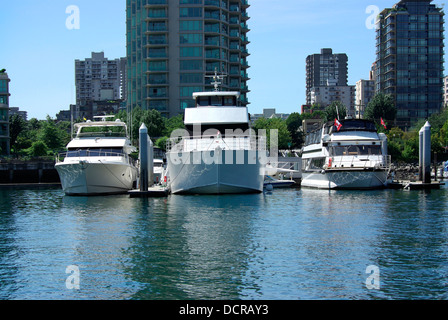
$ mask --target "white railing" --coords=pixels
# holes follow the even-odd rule
[[[128,154],[120,152],[106,152],[102,151],[80,150],[72,151],[64,152],[57,154],[56,159],[56,163],[64,162],[65,159],[76,161],[86,160],[86,158],[105,158],[118,157],[123,159],[125,163],[133,164],[134,161]]]
[[[167,140],[166,148],[167,152],[180,152],[203,151],[208,151],[213,150],[219,147],[224,150],[257,150],[266,151],[265,137],[245,136],[222,137],[216,136],[193,136],[191,137],[174,138]]]
[[[374,155],[366,156],[358,156],[337,156],[331,157],[331,163],[327,163],[326,166],[329,168],[376,168],[389,169],[391,166],[391,156]]]

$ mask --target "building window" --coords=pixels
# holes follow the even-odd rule
[[[0,80],[0,92],[7,92],[8,88],[8,84],[7,86],[8,83],[7,80]]]
[[[202,44],[203,42],[203,35],[201,34],[181,34],[180,37],[180,44]]]
[[[202,31],[202,21],[180,21],[180,31]]]
[[[202,87],[198,86],[195,86],[191,87],[180,87],[180,97],[192,97],[192,95],[194,92],[198,92],[203,91]]]
[[[201,73],[183,73],[181,74],[180,75],[180,83],[202,83],[203,81],[203,74]]]
[[[202,7],[193,7],[191,8],[180,8],[179,10],[181,19],[182,18],[195,17],[197,18],[202,17]]]
[[[203,60],[181,60],[180,63],[180,70],[193,70],[202,71],[203,69]]]
[[[202,0],[180,0],[180,4],[202,4]]]
[[[181,47],[180,50],[180,56],[183,57],[202,57],[203,55],[203,51],[202,47]]]

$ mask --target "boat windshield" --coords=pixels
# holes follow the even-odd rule
[[[349,119],[351,120],[339,120],[342,125],[338,131],[334,125],[331,126],[332,130],[332,133],[348,131],[369,131],[374,132],[378,131],[374,123],[370,121],[354,119]]]
[[[237,104],[236,96],[198,96],[196,99],[196,104],[199,106],[236,106]]]
[[[66,152],[66,157],[104,157],[121,156],[124,154],[122,148],[79,148],[77,149],[69,149],[67,153]]]
[[[330,156],[344,156],[351,155],[349,156],[366,155],[381,155],[381,149],[380,145],[352,145],[350,146],[334,146],[330,148]]]
[[[125,126],[85,126],[80,128],[78,132],[77,137],[126,137],[126,130]]]

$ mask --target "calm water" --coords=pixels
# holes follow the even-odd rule
[[[365,192],[345,191],[321,191],[309,189],[277,189],[272,192],[258,195],[216,196],[172,196],[161,199],[132,199],[127,196],[93,197],[66,197],[60,189],[36,190],[0,190],[0,299],[276,299],[448,299],[448,189],[445,185],[441,190],[421,191],[386,190]],[[368,289],[366,268],[372,265],[377,267],[376,287]],[[72,287],[77,282],[65,280],[77,274],[65,269],[73,265],[79,269],[79,290]]]

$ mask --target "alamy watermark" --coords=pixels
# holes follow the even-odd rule
[[[264,165],[278,158],[278,129],[270,129],[268,136],[268,131],[264,129],[258,130],[258,135],[252,128],[245,131],[241,129],[227,129],[222,133],[216,129],[208,129],[203,132],[201,130],[201,125],[194,125],[192,137],[186,129],[177,129],[173,131],[168,142],[167,150],[170,154],[169,161],[175,165],[184,164],[199,164],[203,163],[208,164],[254,164],[259,163]],[[269,158],[268,156],[266,143],[269,136]],[[220,150],[226,150],[224,157],[221,156]]]
[[[366,274],[369,274],[365,282],[367,289],[372,290],[379,290],[380,288],[380,270],[378,266],[373,265],[369,265],[366,269]]]
[[[369,5],[366,9],[365,13],[368,14],[370,14],[366,20],[365,23],[367,29],[377,29],[379,26],[379,18],[380,10],[378,6],[374,5]]]
[[[70,275],[67,278],[65,283],[68,290],[79,290],[80,288],[80,270],[78,266],[74,265],[68,265],[66,269],[65,273]]]
[[[67,30],[79,30],[80,28],[80,10],[78,6],[74,5],[71,5],[66,8],[66,14],[70,15],[66,18],[65,26],[66,25]]]

